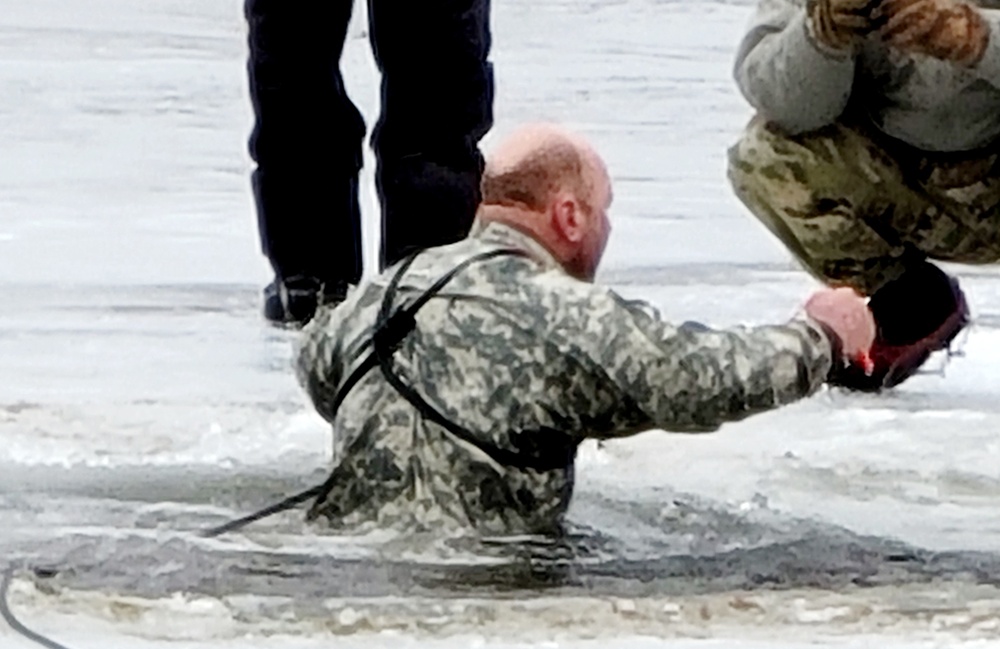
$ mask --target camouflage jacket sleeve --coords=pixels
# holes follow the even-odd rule
[[[733,421],[789,403],[810,395],[824,383],[831,364],[831,345],[824,332],[816,325],[804,320],[796,320],[781,326],[738,327],[726,330],[714,330],[696,323],[674,326],[664,321],[656,310],[643,302],[628,302],[612,293],[609,298],[618,302],[617,314],[605,321],[613,322],[615,331],[607,331],[600,352],[601,363],[611,380],[648,419],[653,426],[671,431],[690,432],[712,431],[725,422]]]
[[[738,49],[735,65],[736,82],[747,100],[766,119],[774,122],[792,134],[813,130],[829,124],[838,118],[847,105],[854,79],[855,60],[853,56],[833,51],[821,46],[812,38],[803,0],[760,0],[749,29]]]

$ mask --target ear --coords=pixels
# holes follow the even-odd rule
[[[574,244],[582,241],[585,235],[587,226],[586,217],[575,198],[567,193],[561,193],[556,196],[551,208],[553,212],[553,224],[558,234],[566,241]]]

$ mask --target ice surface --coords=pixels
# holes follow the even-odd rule
[[[819,643],[857,647],[995,646],[1000,630],[1000,409],[998,397],[1000,283],[995,269],[956,267],[977,319],[958,359],[883,396],[822,393],[809,401],[698,437],[654,433],[580,450],[578,490],[570,516],[579,533],[570,548],[471,548],[458,541],[400,539],[376,530],[339,538],[310,528],[293,512],[221,540],[199,540],[192,532],[316,482],[329,460],[328,430],[309,409],[288,368],[291,334],[266,328],[259,315],[259,290],[270,276],[257,247],[245,143],[252,122],[244,77],[244,25],[238,0],[37,0],[4,7],[0,34],[0,550],[12,560],[58,567],[57,576],[16,579],[11,603],[29,624],[73,647],[574,647],[804,647]],[[512,0],[494,3],[497,122],[485,145],[523,121],[553,119],[582,130],[605,154],[615,182],[614,231],[602,277],[629,296],[650,298],[671,318],[724,325],[782,320],[793,314],[814,284],[733,198],[725,180],[725,152],[751,114],[729,78],[733,51],[751,10],[747,2],[627,0]],[[359,4],[342,66],[355,101],[373,123],[377,88]],[[376,245],[369,177],[365,172],[369,255]],[[0,626],[0,646],[29,646]]]

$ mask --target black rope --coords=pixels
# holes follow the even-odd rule
[[[222,525],[202,531],[200,536],[207,538],[213,538],[246,526],[258,520],[295,507],[321,493],[325,485],[317,485],[306,490],[293,495],[244,517],[232,520]]]
[[[14,569],[14,565],[9,565],[3,575],[0,585],[0,614],[10,627],[15,631],[29,640],[39,645],[48,649],[68,649],[67,647],[30,630],[15,618],[9,607],[7,599],[8,591],[13,577]]]

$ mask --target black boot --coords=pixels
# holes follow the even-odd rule
[[[324,285],[316,278],[304,276],[294,276],[281,280],[277,278],[265,287],[263,312],[265,317],[270,323],[280,326],[296,328],[304,326],[313,316],[319,306],[330,306],[338,304],[346,298],[347,284],[339,283]]]
[[[871,372],[867,373],[858,365],[850,365],[831,382],[850,388],[865,391],[874,391],[895,386],[912,376],[933,352],[945,349],[955,337],[970,321],[969,309],[957,280],[930,263],[922,262],[905,271],[904,275],[880,288],[871,298],[868,305],[877,326],[877,334],[870,353]]]

